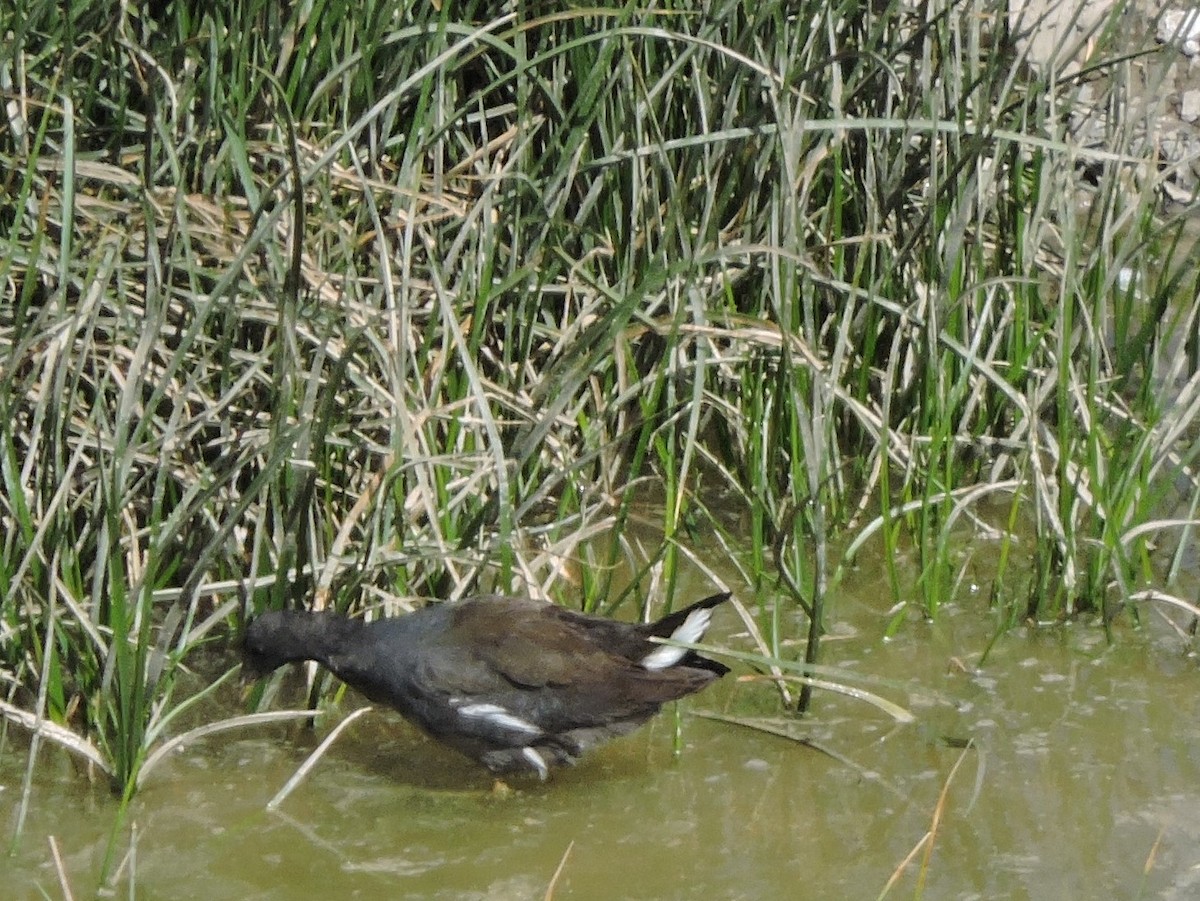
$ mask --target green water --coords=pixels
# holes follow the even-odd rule
[[[925,899],[1193,898],[1199,896],[1200,691],[1191,646],[1153,613],[1108,647],[1100,630],[1086,624],[1013,632],[999,641],[982,670],[975,669],[993,628],[981,602],[946,608],[936,624],[913,622],[895,640],[880,640],[887,616],[874,589],[838,600],[839,635],[826,644],[826,662],[895,681],[875,691],[910,708],[918,721],[902,728],[863,702],[818,692],[815,714],[791,724],[795,732],[847,758],[843,762],[797,742],[693,715],[696,710],[744,716],[779,712],[771,685],[732,678],[681,706],[682,755],[672,754],[674,717],[670,714],[543,783],[512,780],[510,796],[496,796],[488,774],[417,734],[392,713],[376,710],[353,723],[309,777],[274,813],[264,807],[323,734],[282,727],[218,737],[183,750],[154,774],[133,805],[123,842],[129,853],[112,897],[149,899],[542,898],[561,864],[553,897],[580,899],[876,898],[929,831],[946,792],[923,881]],[[54,836],[74,898],[92,897],[116,805],[104,789],[92,787],[58,751],[42,751],[36,771],[33,806],[17,851],[2,862],[6,898],[65,897],[49,848]],[[9,742],[0,761],[0,817],[10,836],[26,761],[22,745]],[[888,897],[912,898],[925,856],[921,847]],[[741,647],[736,616],[724,609],[713,637]]]

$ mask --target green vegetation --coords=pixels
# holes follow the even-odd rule
[[[1100,613],[1106,625],[1133,599],[1165,598],[1195,524],[1200,280],[1179,222],[1160,216],[1159,174],[1116,121],[1105,152],[1087,152],[1070,139],[1066,114],[1082,85],[1124,96],[1123,68],[1099,62],[1073,79],[1052,80],[1025,66],[990,4],[694,3],[563,10],[518,2],[512,16],[483,3],[309,3],[135,4],[25,1],[24,15],[0,14],[0,80],[7,128],[0,130],[0,657],[1,713],[92,761],[127,799],[187,704],[175,692],[196,647],[236,631],[242,612],[297,599],[340,607],[493,589],[527,591],[606,612],[631,596],[671,599],[684,568],[743,579],[764,657],[790,663],[796,618],[755,598],[789,597],[807,613],[807,662],[816,662],[828,590],[865,541],[887,561],[898,612],[930,615],[980,581],[1003,623]],[[1096,184],[1085,190],[1075,168],[1086,162]],[[717,573],[706,560],[718,549],[730,563]]]

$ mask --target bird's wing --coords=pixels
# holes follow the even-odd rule
[[[432,682],[469,694],[484,693],[516,687],[522,689],[563,688],[595,680],[613,666],[613,658],[553,614],[552,605],[531,602],[521,606],[480,603],[465,606],[456,613],[452,627],[422,647],[422,665]]]
[[[542,604],[518,609],[482,604],[463,607],[465,614],[421,656],[425,677],[465,701],[496,705],[506,711],[535,720],[549,730],[581,727],[653,712],[659,705],[699,689],[715,677],[711,673],[687,669],[648,670],[625,658],[605,651],[568,619],[557,615],[553,606]]]

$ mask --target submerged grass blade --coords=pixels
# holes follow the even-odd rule
[[[276,810],[283,802],[308,774],[340,734],[355,720],[373,708],[365,707],[354,711],[339,723],[321,742],[279,791],[267,802],[267,810]]]
[[[139,788],[156,765],[173,751],[185,745],[212,735],[232,730],[300,719],[311,719],[318,715],[317,711],[307,710],[279,710],[255,713],[225,719],[194,728],[171,738],[156,746],[146,757],[139,770],[137,784]]]

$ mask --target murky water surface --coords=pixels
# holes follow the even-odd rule
[[[893,641],[880,640],[887,617],[868,590],[838,601],[839,636],[827,644],[827,662],[892,681],[872,689],[914,711],[917,723],[899,727],[863,702],[820,692],[813,716],[783,724],[843,759],[795,741],[694,715],[697,710],[740,716],[774,716],[779,710],[771,685],[730,679],[681,707],[682,755],[672,756],[674,717],[669,714],[542,784],[514,779],[510,796],[495,796],[488,776],[420,735],[391,713],[375,710],[355,722],[277,813],[264,808],[320,737],[300,729],[277,728],[211,739],[186,749],[156,771],[134,804],[123,842],[130,850],[115,896],[145,899],[542,899],[561,866],[552,897],[586,899],[877,898],[900,869],[890,897],[912,897],[921,878],[926,899],[1200,898],[1200,675],[1188,644],[1153,614],[1110,647],[1097,627],[1084,624],[1013,632],[999,640],[982,669],[977,666],[995,628],[982,603],[947,609],[935,624],[913,622]],[[91,789],[57,751],[43,751],[36,772],[35,803],[16,853],[1,862],[6,898],[64,897],[48,843],[54,836],[75,898],[91,897],[116,806],[104,789]],[[25,763],[20,745],[8,744],[0,761],[0,817],[10,836]],[[717,628],[739,647],[737,618],[724,610]],[[930,854],[921,842],[937,823]]]

